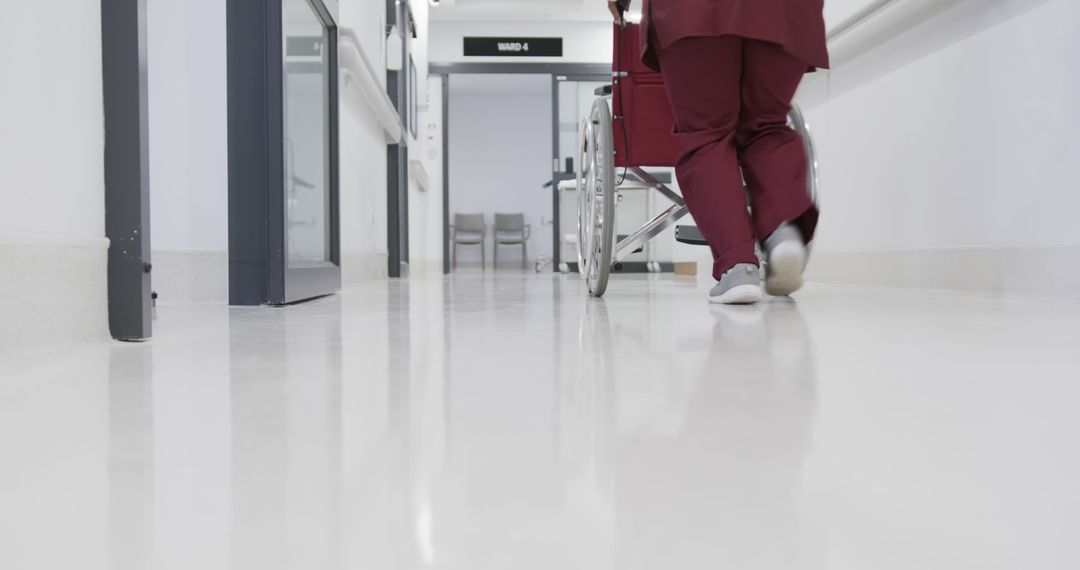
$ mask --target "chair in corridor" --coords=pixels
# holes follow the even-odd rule
[[[495,213],[495,221],[493,250],[494,266],[498,269],[498,251],[500,245],[520,245],[522,249],[522,267],[526,269],[528,265],[527,242],[531,234],[531,226],[526,224],[524,214],[520,213],[505,214]]]
[[[486,227],[483,214],[464,214],[454,213],[454,223],[450,228],[450,238],[453,245],[452,262],[453,268],[457,267],[459,245],[479,245],[481,254],[481,268],[486,268],[486,252],[485,248],[486,232]]]

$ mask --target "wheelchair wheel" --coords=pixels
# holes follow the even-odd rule
[[[587,211],[588,203],[585,182],[585,176],[588,170],[586,166],[588,159],[586,140],[590,140],[591,123],[587,117],[582,120],[578,131],[579,135],[577,144],[578,154],[575,161],[575,170],[577,194],[577,258],[580,277],[584,280],[587,274],[586,269],[589,259],[589,238],[591,234],[588,221],[591,219]]]
[[[583,160],[579,161],[582,169],[579,175],[579,257],[581,274],[586,281],[590,295],[600,297],[605,293],[611,269],[614,234],[615,204],[615,177],[612,120],[610,109],[605,99],[597,99],[594,103],[584,129],[582,139]]]

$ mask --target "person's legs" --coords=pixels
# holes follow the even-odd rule
[[[755,253],[755,236],[749,218],[735,144],[741,97],[739,84],[743,69],[742,38],[734,36],[688,38],[679,41],[659,53],[662,72],[675,119],[679,160],[676,169],[681,190],[689,208],[703,235],[710,245],[714,260],[713,275],[719,282],[728,270],[741,263],[757,265],[758,259]]]
[[[790,222],[799,229],[806,243],[812,241],[819,214],[808,194],[807,183],[807,158],[800,136],[786,124],[792,100],[808,65],[785,52],[779,45],[747,39],[744,44],[741,107],[736,138],[739,160],[750,191],[753,226],[758,239],[764,242],[784,223]]]

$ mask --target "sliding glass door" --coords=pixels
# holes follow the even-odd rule
[[[338,150],[337,51],[336,3],[331,0],[273,0],[258,3],[242,0],[229,0],[230,300],[230,304],[286,304],[332,293],[340,289],[340,270]]]

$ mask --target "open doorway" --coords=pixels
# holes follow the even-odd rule
[[[450,234],[451,270],[497,269],[501,271],[531,269],[539,257],[553,257],[553,218],[551,194],[543,185],[551,179],[552,119],[552,87],[550,74],[454,74],[449,76],[448,101],[449,219],[451,226],[460,221]],[[467,223],[481,221],[481,230]],[[496,226],[496,214],[500,214],[500,227]]]

